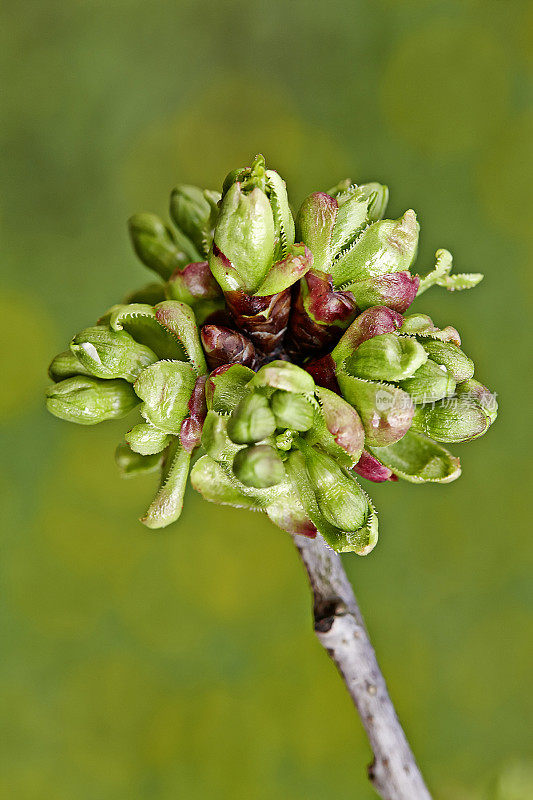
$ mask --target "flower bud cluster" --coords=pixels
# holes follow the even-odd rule
[[[159,278],[114,305],[91,327],[84,328],[50,364],[46,406],[58,418],[86,425],[129,416],[129,426],[116,452],[116,462],[124,477],[159,471],[161,484],[141,521],[150,528],[162,528],[180,517],[187,480],[209,501],[265,512],[281,529],[310,536],[320,533],[335,550],[368,553],[377,541],[377,512],[358,480],[448,483],[460,475],[459,461],[444,445],[476,439],[487,431],[497,415],[496,397],[474,378],[474,363],[463,351],[455,327],[438,328],[426,314],[406,313],[414,298],[435,284],[451,290],[470,288],[481,280],[481,275],[451,275],[452,260],[448,250],[437,250],[436,267],[423,278],[413,272],[420,230],[414,211],[408,210],[397,220],[384,219],[389,189],[380,183],[352,184],[349,180],[305,198],[294,220],[283,179],[257,155],[250,167],[230,171],[220,193],[182,185],[173,190],[170,201],[172,227],[151,212],[133,215],[128,224],[135,253]]]

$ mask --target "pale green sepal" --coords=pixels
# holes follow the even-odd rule
[[[159,529],[167,526],[178,519],[182,512],[184,494],[188,477],[191,455],[182,448],[178,437],[170,446],[162,476],[160,486],[152,502],[146,512],[139,520],[150,529]]]
[[[235,444],[228,436],[227,431],[228,417],[211,410],[207,413],[202,430],[201,443],[207,454],[217,462],[223,462],[231,466],[236,452],[240,449],[240,445]]]
[[[153,455],[159,453],[164,450],[171,440],[171,435],[147,422],[138,424],[125,434],[125,438],[131,449],[141,455]]]
[[[383,464],[390,469],[399,477],[413,483],[433,482],[438,483],[448,483],[457,479],[461,473],[460,460],[438,443],[410,429],[400,441],[387,447],[368,447],[369,451]]]
[[[338,256],[350,246],[362,229],[368,222],[367,214],[369,202],[369,197],[363,197],[355,186],[348,195],[341,195],[337,198],[339,207],[337,213],[331,236],[330,244],[331,252],[334,257]]]
[[[478,404],[486,414],[491,426],[497,417],[498,409],[498,404],[496,394],[492,392],[479,382],[473,379],[469,379],[457,384],[456,392],[457,396],[470,400]]]
[[[115,452],[115,461],[123,478],[127,478],[134,477],[159,471],[163,465],[164,457],[164,453],[159,453],[148,455],[142,455],[132,450],[128,444],[124,442],[118,445]]]
[[[145,420],[168,434],[179,435],[182,422],[188,412],[188,404],[195,384],[196,374],[192,365],[187,362],[173,361],[160,361],[142,371],[134,385],[135,391],[139,398],[144,401],[141,407],[141,413]]]
[[[371,182],[358,185],[358,190],[361,196],[369,199],[369,203],[367,213],[368,221],[373,222],[381,220],[385,213],[389,198],[389,193],[388,186],[375,182]]]
[[[273,170],[266,170],[267,185],[269,190],[269,197],[273,215],[275,228],[275,244],[274,261],[285,258],[288,249],[293,245],[295,238],[295,226],[293,217],[290,209],[285,182],[277,172]]]
[[[263,297],[273,295],[285,290],[294,284],[308,272],[313,262],[313,257],[310,250],[304,244],[293,244],[289,246],[283,259],[275,263],[268,272],[264,280],[253,295]]]
[[[338,545],[338,553],[353,552],[361,556],[368,555],[375,547],[378,541],[379,532],[377,511],[371,499],[365,491],[361,490],[366,498],[368,506],[367,518],[365,524],[355,532],[342,532],[341,539]]]

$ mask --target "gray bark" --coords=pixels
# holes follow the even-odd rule
[[[307,571],[314,601],[315,632],[320,642],[334,662],[356,707],[372,748],[374,759],[368,768],[369,778],[374,788],[383,800],[432,800],[425,784],[391,701],[351,585],[346,575],[339,555],[329,548],[319,534],[314,540],[294,533],[294,541]]]

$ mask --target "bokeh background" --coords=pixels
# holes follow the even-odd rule
[[[313,637],[306,582],[289,538],[256,514],[209,506],[191,492],[180,524],[162,533],[147,532],[136,520],[154,485],[120,481],[112,454],[128,422],[77,429],[44,414],[42,398],[48,360],[79,330],[148,277],[130,251],[124,221],[137,210],[165,213],[169,191],[178,180],[218,188],[226,172],[260,152],[286,177],[295,206],[309,191],[326,188],[341,178],[385,181],[390,187],[392,216],[414,206],[423,225],[418,269],[429,269],[438,246],[453,250],[457,271],[483,271],[487,278],[474,292],[451,295],[435,288],[419,303],[440,323],[457,325],[480,378],[499,393],[501,417],[485,438],[457,449],[463,460],[464,476],[452,486],[381,485],[371,489],[380,512],[380,543],[369,558],[345,558],[398,710],[436,798],[444,800],[529,800],[533,797],[531,581],[530,351],[532,115],[532,8],[522,1],[339,0],[319,4],[300,0],[204,0],[47,0],[26,4],[5,0],[0,9],[0,50],[4,74],[1,116],[1,293],[2,569],[0,690],[2,694],[0,796],[16,800],[168,800],[178,797],[319,800],[374,797],[364,774],[370,755],[360,723],[331,664]]]

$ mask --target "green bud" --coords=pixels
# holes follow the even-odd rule
[[[49,411],[56,416],[67,421],[85,425],[97,424],[102,421],[121,418],[130,412],[138,403],[137,397],[129,384],[121,380],[99,380],[93,377],[77,376],[63,380],[49,387],[46,391],[46,404]]]
[[[364,230],[349,249],[342,253],[332,266],[333,283],[337,287],[352,282],[395,272],[408,270],[415,258],[417,249],[419,228],[414,211],[409,210],[397,221],[384,220],[373,223]]]
[[[434,339],[430,339],[423,342],[423,346],[432,361],[444,366],[456,382],[461,382],[472,378],[474,371],[474,364],[472,360],[468,358],[458,346],[450,342],[444,342]]]
[[[170,435],[151,424],[144,422],[135,426],[125,434],[125,438],[131,449],[137,453],[143,455],[151,455],[159,453],[169,444],[171,439]]]
[[[247,486],[258,488],[267,488],[281,483],[285,477],[285,472],[282,460],[276,451],[268,445],[254,445],[240,450],[236,453],[233,463],[233,472],[240,481]]]
[[[389,333],[385,333],[373,337],[362,342],[346,361],[345,366],[347,371],[354,376],[369,380],[396,381],[411,377],[427,359],[427,355],[423,347],[414,338],[402,337]]]
[[[190,257],[179,249],[170,230],[157,215],[149,213],[140,213],[132,216],[129,221],[129,230],[131,239],[135,252],[143,264],[157,273],[164,279],[168,279],[175,269],[183,267],[190,260],[201,260]]]
[[[48,374],[51,379],[56,382],[76,375],[84,375],[88,376],[93,374],[82,364],[75,354],[68,350],[57,355],[50,364],[48,370]]]
[[[314,381],[311,375],[301,368],[287,361],[275,360],[265,365],[259,369],[250,382],[250,387],[269,387],[302,394],[313,394],[315,387]]]
[[[411,426],[413,430],[424,434],[437,441],[447,443],[458,443],[468,441],[484,434],[490,425],[490,421],[483,409],[474,400],[461,396],[444,399],[432,405],[417,406]]]
[[[141,413],[145,420],[167,434],[179,435],[182,422],[188,412],[188,405],[196,379],[196,374],[192,365],[186,362],[172,361],[160,361],[143,370],[134,384],[135,391],[139,398],[144,401],[141,407]]]
[[[115,461],[122,476],[127,478],[159,471],[162,466],[164,458],[163,453],[158,453],[150,455],[142,455],[132,450],[127,443],[120,443],[115,452]]]
[[[211,237],[210,226],[212,206],[205,196],[204,192],[198,187],[181,184],[172,191],[170,201],[170,214],[177,227],[193,242],[199,253],[207,255],[209,250]]]
[[[309,430],[313,424],[314,416],[314,408],[303,395],[293,393],[282,390],[276,390],[271,399],[271,407],[276,419],[277,427],[301,432]]]
[[[261,441],[273,434],[276,428],[276,420],[271,410],[267,399],[264,395],[257,392],[253,392],[242,399],[229,418],[227,429],[228,435],[232,441],[238,444],[249,444]]]
[[[355,479],[347,475],[336,463],[331,457],[313,448],[307,447],[304,452],[307,469],[320,511],[328,522],[343,531],[354,531],[360,528],[365,524],[368,512],[368,504],[367,497]]]
[[[457,385],[456,393],[458,397],[471,400],[473,402],[477,403],[487,416],[490,425],[494,422],[497,416],[498,406],[496,395],[488,390],[484,385],[473,379],[463,381]]]
[[[434,360],[429,359],[419,367],[413,376],[400,382],[401,387],[410,395],[414,402],[418,404],[435,402],[454,393],[456,385],[455,381],[444,365],[437,364]]]
[[[273,503],[278,501],[283,502],[285,497],[292,498],[291,487],[287,481],[283,481],[275,486],[267,487],[266,489],[247,486],[238,480],[232,471],[212,459],[208,454],[198,459],[191,471],[191,485],[207,500],[215,503],[257,510],[266,510]]]
[[[224,291],[241,289],[252,295],[261,284],[274,260],[275,240],[275,230],[274,219],[269,200],[265,193],[258,188],[254,188],[250,193],[244,193],[239,183],[234,183],[222,199],[219,216],[214,234],[214,248],[209,260],[213,275]],[[229,262],[230,272],[236,274],[228,274],[226,262]],[[218,251],[223,257],[219,258]]]
[[[336,376],[343,396],[357,411],[363,424],[367,443],[372,446],[386,446],[401,439],[409,429],[414,411],[414,406],[410,397],[407,393],[393,385],[364,380],[347,374],[341,370],[337,370]]]
[[[157,356],[151,349],[135,341],[132,336],[125,331],[114,331],[104,325],[84,329],[73,338],[70,348],[73,353],[85,367],[94,375],[101,378],[122,378],[132,383],[145,367],[157,361]]]

